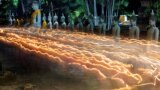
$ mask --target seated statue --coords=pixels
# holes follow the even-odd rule
[[[130,21],[131,23],[131,25],[129,29],[129,35],[131,39],[136,39],[134,38],[139,39],[140,31],[140,30],[136,23],[137,22],[137,18],[134,12],[133,13]]]
[[[44,13],[42,18],[43,20],[42,25],[42,29],[47,29],[47,28],[46,15]]]
[[[90,14],[88,20],[89,24],[87,26],[87,31],[90,31],[91,30],[93,34],[94,32],[94,25],[93,16],[91,15]]]
[[[64,14],[62,12],[61,21],[61,25],[62,29],[66,29],[66,25],[65,18]]]
[[[13,25],[13,20],[11,16],[9,18],[9,25]]]
[[[13,12],[11,16],[12,20],[12,25],[16,26],[16,20]]]
[[[48,25],[49,29],[52,29],[52,20],[51,13],[49,13],[48,16]]]
[[[18,28],[21,24],[19,19],[16,19],[16,25]]]
[[[106,35],[106,25],[104,17],[105,18],[103,15],[100,19],[99,30],[100,28],[100,34],[104,33],[102,34],[105,35]]]
[[[78,21],[77,28],[78,30],[83,32],[83,23],[81,19],[79,18],[78,17]]]
[[[53,25],[54,29],[58,29],[59,28],[58,17],[56,13],[55,14],[53,18]]]
[[[149,25],[147,29],[148,30],[147,35],[148,33],[148,40],[153,40],[158,41],[159,39],[159,30],[156,26],[156,20],[155,15],[153,9],[149,20]]]
[[[32,7],[34,11],[32,14],[32,17],[31,22],[33,27],[41,28],[41,12],[39,8],[38,1],[37,3],[36,1],[32,3]]]
[[[116,40],[120,39],[120,27],[118,23],[118,19],[117,16],[114,16],[113,21],[112,34],[114,39]]]
[[[74,31],[74,19],[70,16],[72,15],[68,16],[68,22],[69,20],[68,27],[71,31]]]
[[[24,19],[21,18],[20,21],[20,25],[23,26],[24,24]]]

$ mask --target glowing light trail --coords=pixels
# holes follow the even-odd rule
[[[112,89],[121,90],[128,90],[138,88],[145,88],[145,86],[149,86],[155,90],[159,90],[160,89],[159,85],[160,81],[160,46],[156,43],[143,40],[139,41],[140,40],[129,40],[127,39],[116,42],[110,37],[99,36],[95,35],[90,35],[82,33],[74,32],[59,31],[55,31],[44,33],[33,33],[32,30],[25,30],[10,28],[2,28],[0,31],[0,42],[4,42],[15,46],[22,49],[27,52],[35,53],[43,56],[61,65],[63,69],[67,69],[64,67],[73,66],[79,70],[73,71],[67,71],[73,74],[80,75],[84,73],[90,73],[96,76],[99,81],[105,85],[105,82],[113,83],[114,81],[115,85],[110,87],[106,86],[104,90]]]

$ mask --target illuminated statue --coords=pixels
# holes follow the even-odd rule
[[[91,15],[90,14],[88,20],[89,24],[87,26],[87,31],[90,31],[91,30],[93,34],[94,32],[94,25],[93,16]]]
[[[156,20],[155,15],[153,9],[149,20],[149,25],[147,29],[148,29],[147,35],[148,33],[148,39],[150,40],[154,40],[158,41],[159,39],[159,30],[156,26]]]
[[[82,31],[83,33],[83,23],[81,19],[79,18],[78,17],[78,22],[77,26],[78,30]]]
[[[58,17],[56,13],[55,14],[53,18],[53,27],[56,29],[58,29],[59,25],[58,21]]]
[[[102,32],[105,36],[106,32],[106,25],[105,20],[103,15],[100,19],[100,23],[99,25],[100,31],[100,35]]]
[[[113,21],[112,34],[114,39],[117,40],[120,38],[120,27],[118,23],[118,19],[117,16],[114,16]]]
[[[131,25],[129,29],[129,35],[131,39],[136,39],[134,38],[139,39],[140,31],[139,27],[137,25],[137,18],[134,12],[133,13],[130,21],[131,23]]]
[[[62,22],[61,27],[64,29],[66,29],[66,25],[65,18],[64,14],[62,14],[61,19],[61,24]]]
[[[33,26],[39,28],[41,28],[41,12],[39,8],[38,2],[33,2],[32,5],[32,7],[34,11],[32,14],[32,18],[31,21]]]
[[[74,21],[72,17],[70,16],[72,15],[68,16],[68,20],[69,22],[68,27],[72,32],[74,29]]]
[[[48,18],[48,25],[51,30],[52,28],[52,20],[51,13],[49,13]]]
[[[46,29],[47,28],[46,15],[44,13],[42,19],[43,19],[42,26],[43,29]]]

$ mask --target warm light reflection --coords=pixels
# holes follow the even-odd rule
[[[160,71],[159,73],[160,67],[160,46],[156,43],[143,40],[139,41],[140,40],[129,40],[127,39],[116,42],[110,37],[99,36],[76,32],[70,32],[59,30],[60,31],[55,31],[44,33],[35,33],[30,29],[25,30],[13,28],[2,28],[0,31],[0,42],[4,42],[9,44],[14,45],[26,51],[26,52],[30,52],[42,55],[54,61],[63,66],[72,65],[79,68],[82,72],[80,73],[90,73],[96,76],[98,80],[105,83],[102,84],[108,84],[104,82],[108,82],[117,84],[111,89],[122,90],[128,90],[140,87],[142,88],[145,86],[151,86],[155,90],[159,90],[160,87],[158,87],[160,80]]]

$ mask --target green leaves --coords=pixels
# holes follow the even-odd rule
[[[153,7],[155,8],[156,12],[157,21],[160,22],[160,1],[158,0],[154,3]]]
[[[68,7],[70,11],[70,13],[67,13],[72,15],[70,16],[74,19],[78,18],[81,14],[82,13],[86,12],[85,11],[85,4],[84,0],[69,0],[69,3],[68,0],[65,0],[62,2],[67,4],[68,2],[69,6],[70,7]]]
[[[12,0],[13,4],[13,5],[17,7],[19,0]]]

